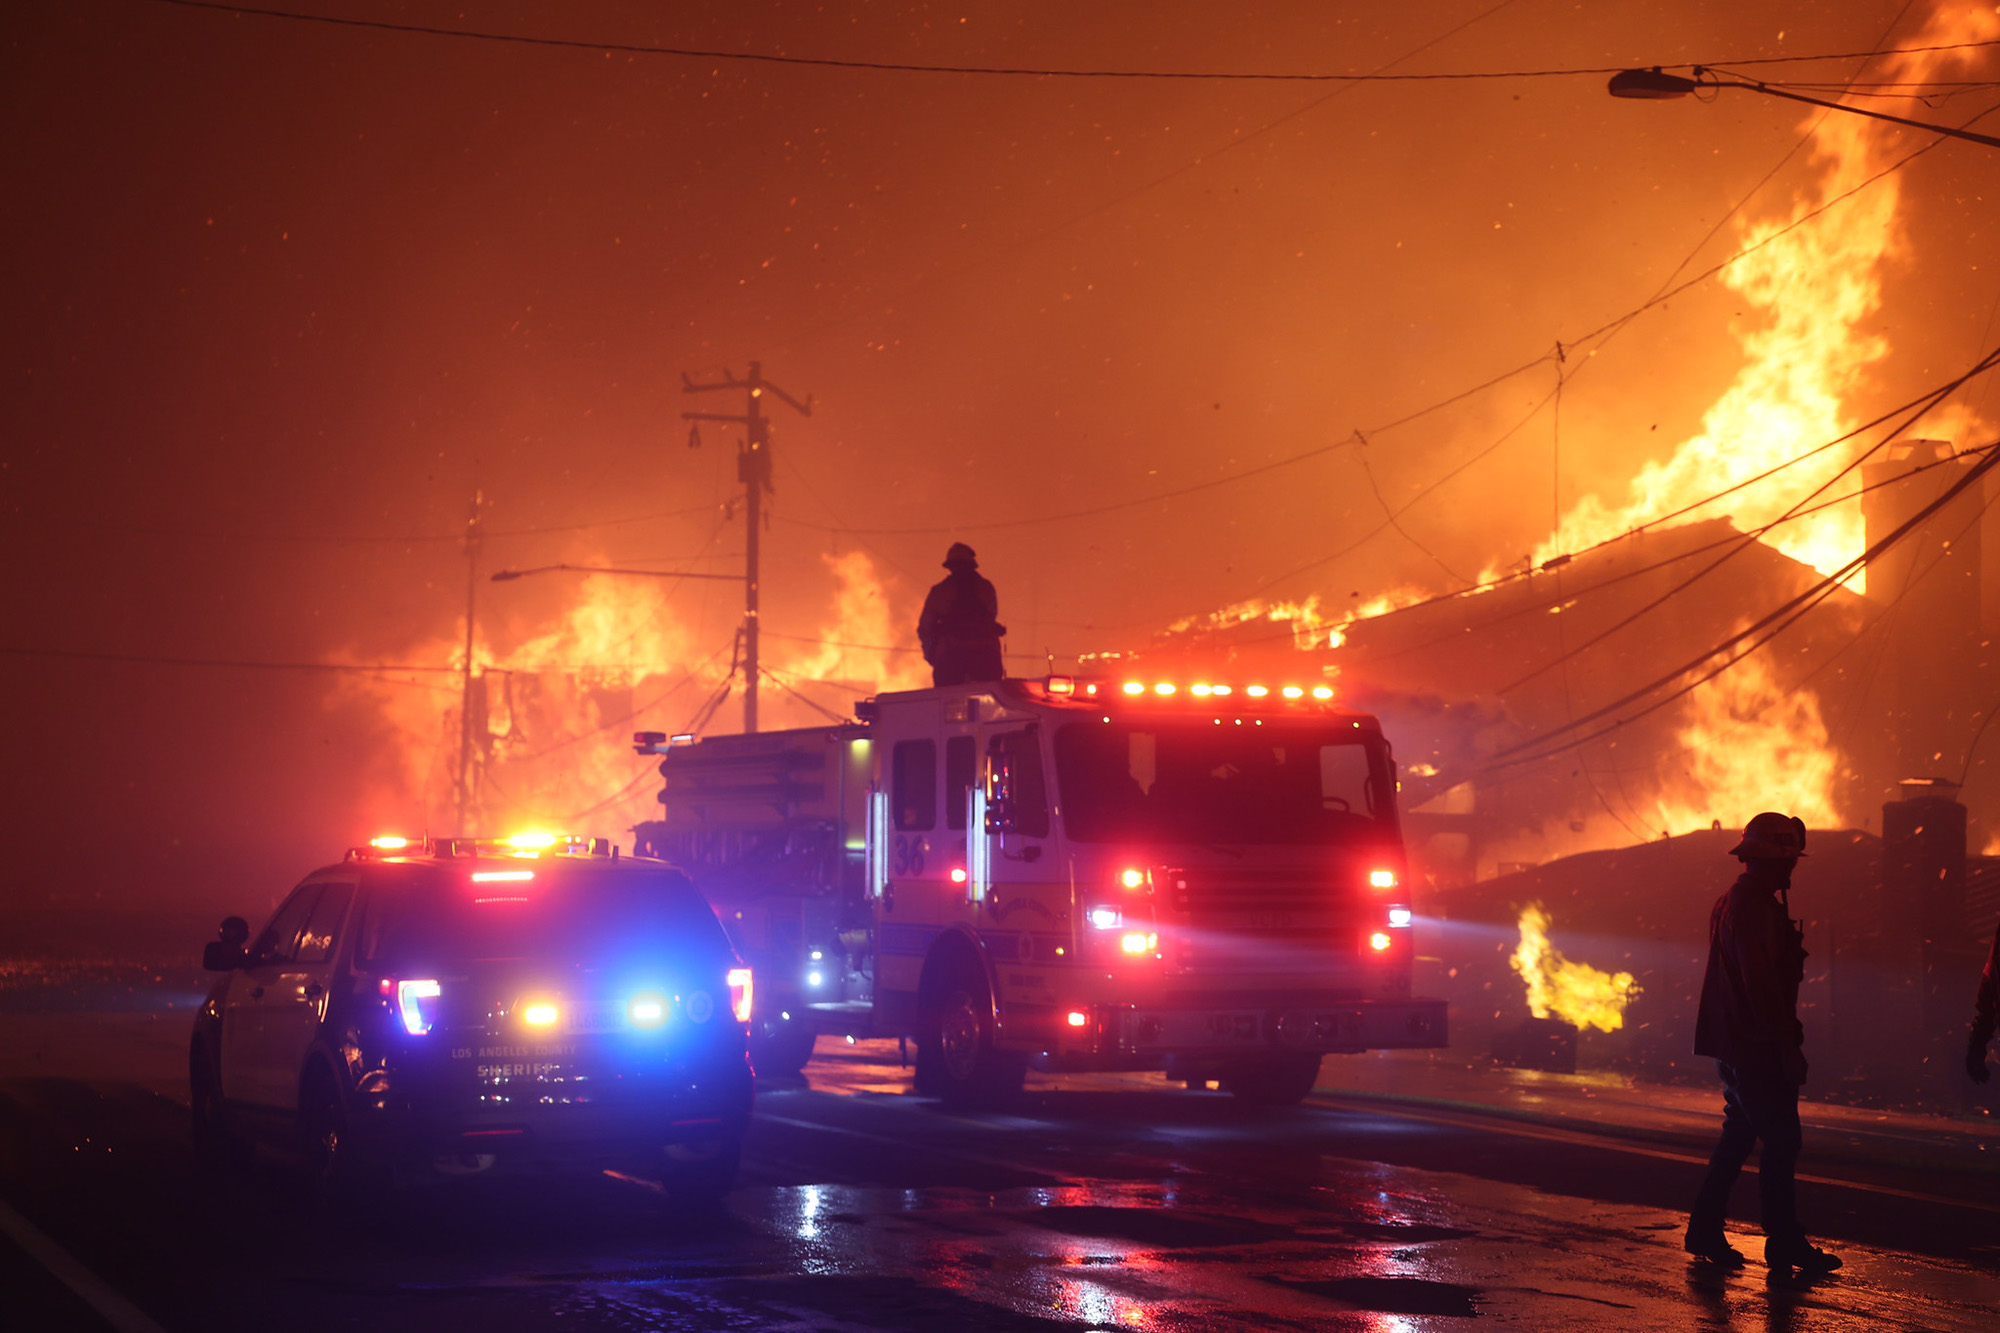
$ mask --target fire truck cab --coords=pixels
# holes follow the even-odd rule
[[[1052,677],[883,694],[860,705],[856,724],[671,744],[648,732],[637,748],[663,754],[663,819],[639,827],[639,849],[679,863],[706,892],[758,978],[752,1061],[796,1072],[820,1031],[916,1038],[916,1088],[959,1104],[997,1103],[1018,1091],[1026,1069],[1160,1070],[1195,1087],[1215,1081],[1247,1101],[1289,1105],[1311,1091],[1325,1053],[1445,1045],[1445,1003],[1411,996],[1412,930],[1391,751],[1373,717],[1336,706],[1327,687]]]

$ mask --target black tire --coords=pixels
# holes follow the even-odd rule
[[[794,1019],[764,1024],[749,1039],[749,1056],[752,1068],[760,1079],[791,1078],[800,1074],[813,1055],[817,1034],[804,1023]]]
[[[1227,1070],[1221,1082],[1223,1087],[1239,1100],[1251,1105],[1274,1107],[1295,1106],[1311,1093],[1318,1079],[1321,1057],[1315,1054],[1286,1056],[1244,1063]]]
[[[672,1201],[687,1211],[707,1212],[719,1209],[735,1183],[740,1168],[741,1140],[737,1138],[668,1146],[661,1182]]]
[[[996,1049],[990,993],[984,979],[967,967],[950,973],[923,1006],[915,1082],[917,1090],[955,1107],[988,1108],[1005,1106],[1019,1095],[1025,1075],[1026,1056]]]
[[[198,1169],[206,1175],[225,1178],[239,1172],[247,1162],[248,1146],[229,1129],[217,1079],[203,1050],[197,1047],[190,1057],[190,1100],[192,1140]]]
[[[308,1077],[302,1089],[298,1126],[307,1187],[317,1201],[338,1209],[366,1203],[386,1183],[373,1162],[369,1161],[352,1139],[345,1109],[329,1075],[319,1074]]]

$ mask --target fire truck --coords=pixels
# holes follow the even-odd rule
[[[751,1059],[761,1074],[799,1072],[820,1033],[915,1038],[915,1089],[958,1105],[998,1105],[1020,1090],[1026,1070],[1156,1070],[1193,1088],[1217,1084],[1252,1104],[1296,1104],[1312,1090],[1325,1054],[1446,1045],[1445,1002],[1412,997],[1412,920],[1391,750],[1375,718],[1338,705],[1329,686],[1053,676],[882,694],[858,704],[852,724],[699,739],[640,732],[634,749],[660,756],[662,818],[637,826],[636,850],[678,864],[703,889],[756,977]]]

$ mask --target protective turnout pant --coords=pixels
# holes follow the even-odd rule
[[[933,663],[934,685],[938,687],[1001,680],[1003,675],[1002,657],[998,638],[989,640],[949,642],[940,645]]]
[[[1722,1132],[1713,1152],[1690,1219],[1690,1230],[1721,1230],[1734,1184],[1754,1147],[1762,1145],[1759,1161],[1760,1219],[1765,1236],[1792,1239],[1802,1234],[1796,1215],[1795,1170],[1802,1143],[1797,1086],[1781,1069],[1717,1064],[1724,1086],[1725,1113]]]

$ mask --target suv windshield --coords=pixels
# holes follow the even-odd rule
[[[1386,743],[1378,736],[1321,723],[1265,722],[1262,726],[1177,722],[1072,722],[1057,730],[1054,749],[1062,805],[1070,835],[1085,842],[1137,839],[1206,843],[1331,844],[1394,834],[1393,770]]]
[[[729,958],[731,949],[711,909],[682,874],[668,869],[601,871],[575,866],[543,865],[532,882],[473,882],[469,875],[403,877],[379,887],[362,929],[361,955],[374,962],[421,959],[584,959],[665,950],[680,956]]]

